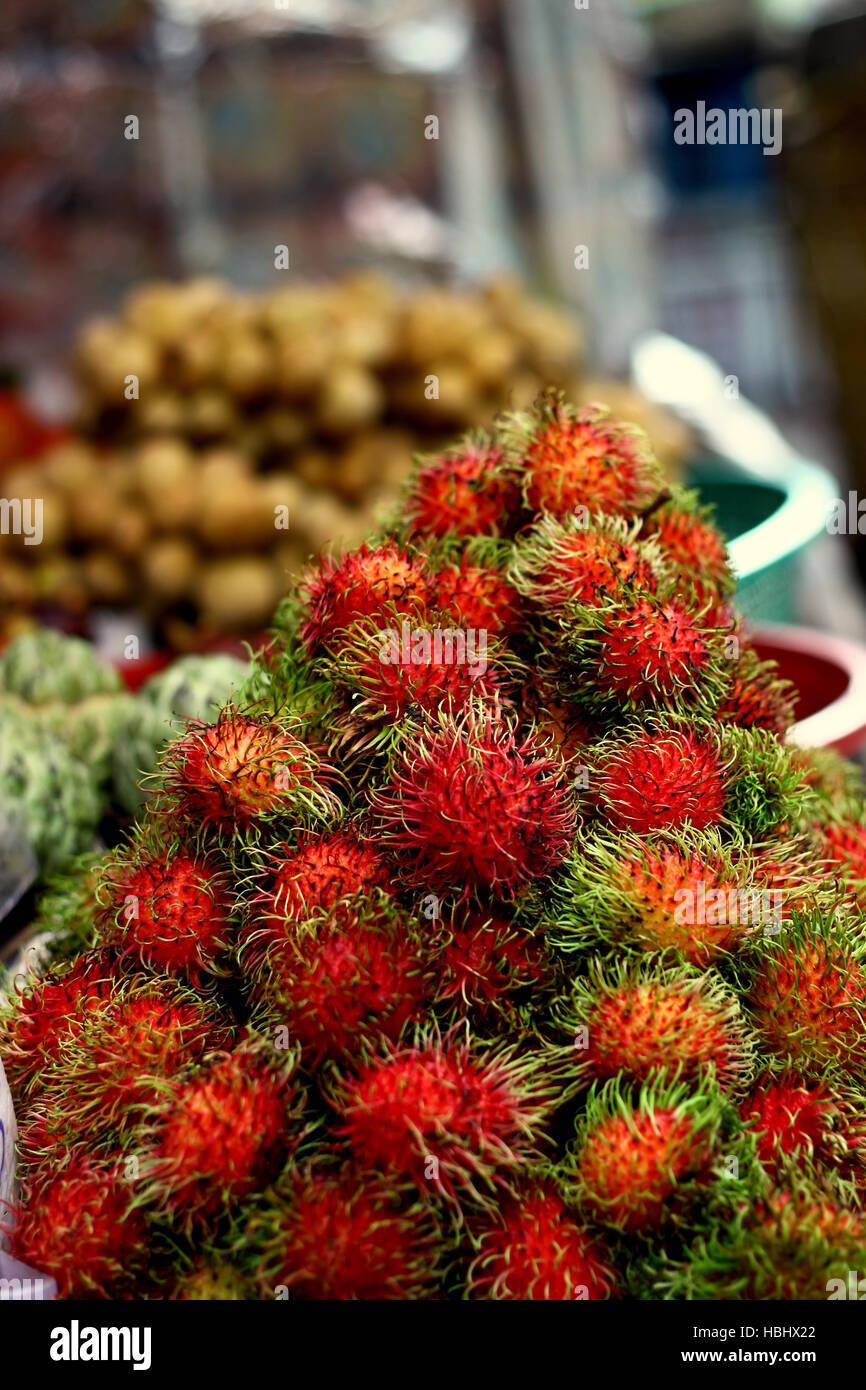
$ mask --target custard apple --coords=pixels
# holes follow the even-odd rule
[[[67,744],[30,718],[17,716],[5,711],[0,718],[0,824],[21,825],[31,845],[42,870],[49,871],[62,868],[74,857],[90,847],[105,804],[90,771],[73,753]]]

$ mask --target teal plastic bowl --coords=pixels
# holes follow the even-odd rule
[[[829,471],[797,454],[766,415],[745,399],[730,393],[731,381],[709,357],[667,335],[650,333],[638,341],[631,356],[634,382],[648,398],[678,414],[694,431],[702,450],[687,464],[685,480],[716,508],[716,520],[728,539],[731,562],[738,576],[737,605],[754,621],[789,623],[795,620],[800,568],[805,550],[825,532],[828,509],[839,488]]]

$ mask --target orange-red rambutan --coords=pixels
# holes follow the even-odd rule
[[[594,1236],[569,1212],[559,1194],[550,1186],[522,1188],[517,1196],[506,1198],[495,1217],[479,1234],[478,1253],[467,1270],[467,1289],[469,1296],[478,1299],[535,1300],[596,1300],[610,1297],[616,1290],[617,1276]]]
[[[370,548],[365,545],[339,559],[325,554],[305,575],[300,588],[307,612],[301,635],[309,651],[313,651],[359,617],[378,617],[384,610],[391,609],[407,614],[422,614],[430,599],[430,583],[421,563],[392,541]]]

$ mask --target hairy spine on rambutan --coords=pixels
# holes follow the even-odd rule
[[[845,1071],[866,1074],[866,974],[864,970],[864,937],[862,925],[839,910],[829,915],[817,910],[796,915],[781,933],[760,936],[748,958],[738,963],[740,982],[757,1029],[769,1050],[796,1063],[838,1063]]]
[[[390,871],[374,843],[355,826],[347,825],[324,833],[300,832],[294,844],[280,843],[272,850],[259,852],[247,889],[247,922],[242,935],[242,960],[252,969],[270,944],[291,938],[296,925],[312,917],[333,911],[344,901],[375,889],[387,891],[391,882]]]
[[[775,734],[767,729],[755,727],[749,729],[727,726],[722,729],[722,744],[731,761],[731,774],[726,806],[728,816],[747,835],[759,840],[790,830],[814,798],[805,780],[803,769],[793,749],[781,744]]]
[[[386,609],[392,608],[407,616],[423,614],[430,600],[430,584],[422,561],[392,541],[370,548],[366,544],[338,559],[326,554],[304,574],[298,588],[307,615],[302,627],[302,639],[311,654],[359,617],[378,617]]]
[[[664,565],[655,544],[637,539],[640,522],[629,523],[623,518],[598,514],[586,520],[581,516],[567,515],[561,519],[545,513],[515,543],[507,575],[519,593],[534,604],[541,615],[556,620],[568,604],[594,605],[632,594],[653,593],[660,587],[665,577]]]
[[[420,1190],[438,1194],[455,1203],[484,1201],[526,1163],[538,1158],[546,1141],[545,1121],[560,1095],[551,1069],[538,1054],[508,1046],[473,1045],[451,1038],[421,1037],[414,1046],[386,1047],[379,1055],[359,1061],[354,1071],[331,1079],[327,1096],[340,1118],[339,1131],[361,1165],[412,1180]]]
[[[324,668],[339,697],[326,717],[333,747],[377,752],[391,748],[400,736],[404,720],[444,710],[456,714],[465,709],[472,698],[495,700],[507,670],[504,646],[495,639],[488,640],[488,631],[452,626],[450,616],[433,613],[422,622],[401,621],[392,611],[380,628],[378,620],[362,619],[344,631],[334,643]]]
[[[77,1028],[82,1010],[101,1007],[113,994],[118,986],[118,967],[112,954],[100,950],[95,950],[66,963],[61,963],[41,977],[35,973],[15,978],[13,994],[0,1007],[0,1054],[15,1099],[25,1095],[38,1081],[40,1071],[57,1056],[68,1037]]]
[[[124,976],[111,1000],[98,1010],[85,1011],[43,1081],[39,1095],[49,1150],[58,1140],[63,1143],[89,1143],[132,1130],[158,1098],[163,1082],[202,1058],[207,1049],[225,1045],[231,1030],[209,1002],[193,991],[164,978]]]
[[[516,1195],[505,1198],[495,1215],[477,1236],[478,1252],[466,1272],[466,1297],[478,1299],[582,1301],[608,1298],[617,1291],[617,1276],[598,1240],[570,1213],[555,1187],[550,1185],[520,1186]]]
[[[707,613],[668,594],[661,596],[643,594],[623,602],[569,606],[564,610],[560,640],[574,698],[594,716],[611,719],[625,712],[661,708],[668,712],[711,714],[720,701],[728,675],[724,631],[714,627]]]
[[[281,1024],[300,1045],[305,1066],[312,1071],[326,1058],[353,1058],[367,1045],[386,1039],[397,1041],[409,1023],[420,1021],[434,990],[432,961],[419,926],[388,895],[374,891],[295,925],[293,932],[271,946],[250,979],[253,997],[264,1010],[258,1026],[271,1032]]]
[[[206,858],[164,850],[157,857],[135,851],[127,860],[118,859],[104,878],[99,890],[101,909],[99,914],[105,939],[145,964],[188,977],[195,984],[205,977],[226,971],[225,959],[234,938],[233,911],[227,875]]]
[[[713,1217],[709,1232],[700,1232],[691,1243],[686,1260],[668,1258],[650,1275],[650,1297],[696,1300],[825,1300],[851,1297],[851,1272],[863,1270],[866,1259],[866,1227],[862,1213],[845,1207],[836,1193],[809,1180],[788,1174],[785,1186],[762,1192]]]
[[[577,1136],[566,1157],[565,1170],[569,1197],[602,1224],[631,1235],[642,1235],[683,1223],[693,1203],[715,1180],[724,1107],[714,1082],[702,1079],[697,1087],[663,1075],[642,1086],[637,1096],[617,1077],[589,1093],[585,1114],[578,1123]]]
[[[725,815],[727,786],[733,753],[725,755],[712,726],[660,725],[599,744],[595,757],[595,768],[589,772],[589,793],[599,812],[613,829],[645,834],[664,830],[679,831],[686,827],[699,830],[720,824]]]
[[[665,1070],[693,1080],[711,1071],[723,1090],[741,1089],[753,1069],[753,1043],[736,997],[714,971],[700,971],[677,962],[674,957],[664,954],[635,961],[622,960],[609,966],[598,956],[589,962],[588,974],[575,980],[569,993],[556,1001],[553,1012],[558,1029],[569,1039],[562,1052],[570,1071],[581,1084],[618,1078],[642,1082]]]
[[[502,416],[497,426],[507,460],[522,471],[524,502],[533,513],[548,512],[561,517],[581,508],[588,512],[618,513],[632,518],[654,503],[663,487],[662,474],[643,430],[614,419],[603,404],[576,408],[567,403],[559,392],[544,392],[531,410]]]
[[[203,1222],[225,1212],[272,1180],[303,1137],[301,1122],[304,1097],[294,1077],[297,1052],[281,1047],[279,1034],[271,1041],[248,1036],[229,1051],[211,1054],[202,1065],[166,1084],[150,1120],[150,1136],[140,1164],[140,1200],[190,1235]]]
[[[338,814],[341,805],[333,788],[337,776],[319,751],[304,741],[300,721],[244,714],[227,707],[212,724],[193,722],[184,736],[170,745],[164,766],[169,799],[168,810],[173,822],[240,836],[267,821],[291,818],[295,824],[312,824]]]
[[[810,1076],[786,1066],[779,1074],[768,1072],[761,1076],[742,1105],[742,1119],[755,1132],[757,1157],[769,1170],[781,1172],[791,1166],[801,1168],[813,1165],[851,1180],[861,1193],[866,1183],[866,1099],[840,1075]]]
[[[59,1170],[45,1169],[32,1183],[10,1234],[12,1255],[40,1273],[55,1278],[62,1298],[111,1297],[131,1288],[146,1268],[149,1243],[147,1229],[142,1213],[133,1207],[131,1187],[122,1175],[122,1161],[99,1161],[84,1153],[71,1155]]]
[[[412,856],[404,871],[407,882],[441,892],[463,882],[467,895],[475,889],[490,889],[503,898],[512,896],[524,883],[547,876],[563,861],[573,834],[576,818],[562,762],[532,733],[520,738],[510,722],[475,704],[457,719],[443,713],[406,738],[396,751],[384,786],[371,795],[372,804],[386,848],[401,859]]]
[[[511,472],[506,468],[500,448],[482,432],[467,436],[459,445],[440,454],[419,458],[401,506],[410,534],[435,537],[487,535],[502,535],[511,530],[520,508],[519,489]]]
[[[275,1289],[285,1289],[292,1298],[327,1301],[417,1299],[435,1296],[441,1276],[442,1240],[429,1203],[380,1175],[345,1165],[308,1164],[288,1170],[252,1212],[244,1231],[244,1248],[258,1253],[256,1276],[261,1296],[273,1298]]]
[[[765,728],[782,739],[793,722],[796,693],[791,683],[778,677],[776,662],[760,661],[753,648],[742,649],[736,664],[731,663],[731,681],[718,706],[717,717],[723,723],[729,723],[744,728]]]

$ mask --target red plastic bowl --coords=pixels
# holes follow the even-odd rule
[[[858,643],[814,630],[788,625],[762,624],[750,633],[760,657],[778,661],[780,675],[790,680],[799,693],[795,708],[796,721],[787,739],[801,747],[831,747],[849,757],[866,745],[866,648]]]

